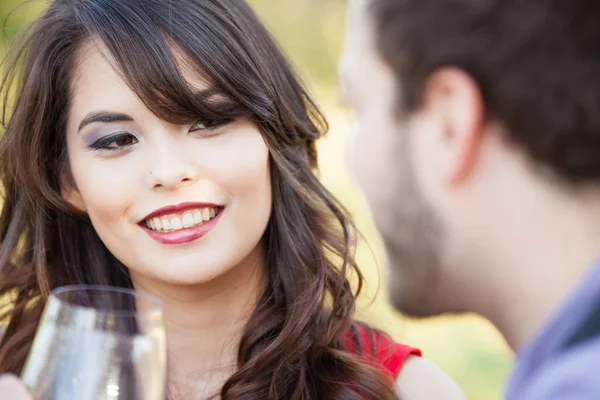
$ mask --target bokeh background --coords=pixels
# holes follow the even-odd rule
[[[414,321],[395,313],[388,304],[385,277],[385,262],[382,245],[371,220],[365,201],[348,172],[346,164],[346,151],[348,135],[352,122],[352,116],[339,102],[337,92],[336,68],[343,43],[346,5],[344,0],[249,0],[252,5],[287,53],[321,106],[330,123],[330,132],[320,144],[320,163],[322,179],[327,186],[352,212],[365,238],[358,251],[358,260],[367,278],[367,289],[360,303],[359,318],[392,334],[396,339],[421,348],[427,358],[437,364],[455,379],[465,391],[470,400],[491,400],[500,399],[511,362],[512,354],[496,330],[487,322],[475,316],[443,317],[422,321]],[[0,41],[0,54],[2,58],[11,38],[31,20],[42,11],[49,1],[0,0],[0,18],[3,28]]]

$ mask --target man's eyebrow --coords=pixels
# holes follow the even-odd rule
[[[342,103],[348,103],[352,95],[352,91],[350,79],[346,70],[340,69],[338,73],[337,85],[338,87],[338,97]]]

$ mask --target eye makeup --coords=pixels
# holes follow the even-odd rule
[[[89,131],[81,133],[84,145],[90,149],[99,150],[107,148],[125,146],[138,141],[138,134],[131,126],[107,124],[104,126],[99,126],[89,130]],[[117,146],[109,146],[113,142],[122,142]]]

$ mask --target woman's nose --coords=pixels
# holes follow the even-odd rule
[[[149,163],[149,181],[152,190],[173,190],[192,182],[197,178],[197,165],[189,156],[183,144],[178,142],[177,138],[171,138],[156,145],[156,149],[152,153]]]

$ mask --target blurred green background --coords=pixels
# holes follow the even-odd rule
[[[336,87],[336,67],[342,46],[345,20],[345,0],[249,0],[279,41],[317,99],[329,120],[331,127],[330,133],[320,144],[320,162],[322,179],[332,192],[337,195],[352,212],[369,245],[362,243],[358,253],[359,262],[367,277],[367,290],[361,301],[360,318],[391,333],[396,339],[421,348],[427,358],[436,363],[455,379],[465,391],[470,400],[492,400],[501,398],[512,356],[505,343],[495,329],[487,322],[475,316],[444,317],[422,321],[415,321],[403,317],[392,310],[387,302],[383,251],[381,242],[371,222],[366,204],[346,168],[345,152],[352,116],[339,104]],[[17,32],[46,6],[47,1],[0,0],[0,18],[3,28],[0,44],[0,56]],[[18,9],[9,17],[9,12]]]

